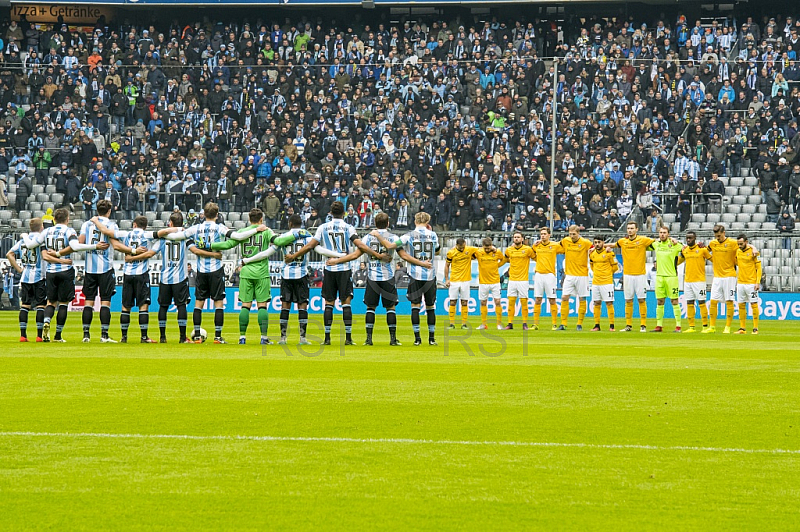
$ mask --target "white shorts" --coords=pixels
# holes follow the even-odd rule
[[[706,303],[707,287],[706,282],[696,282],[684,283],[684,295],[686,301],[696,301],[702,303]]]
[[[582,297],[588,297],[589,293],[588,288],[589,284],[589,280],[588,276],[575,276],[567,275],[564,280],[562,291],[562,298],[567,296]]]
[[[529,288],[529,281],[509,281],[507,288],[507,297],[528,298]]]
[[[539,298],[556,299],[557,279],[555,274],[544,274],[536,273],[534,280],[534,297]]]
[[[449,289],[449,298],[451,302],[455,302],[456,300],[467,301],[470,299],[470,284],[469,280],[464,282],[451,282]]]
[[[614,302],[614,284],[610,284],[606,285],[592,285],[592,302]]]
[[[719,278],[715,277],[712,282],[711,297],[711,301],[736,301],[736,287],[737,281],[735,277],[731,277]]]
[[[494,299],[499,299],[501,296],[501,288],[499,282],[494,284],[479,284],[479,301],[486,301],[491,298]]]
[[[646,290],[647,282],[646,275],[623,275],[624,295],[624,300],[643,299],[646,297]]]
[[[738,303],[757,303],[759,299],[758,295],[758,291],[759,285],[751,284],[738,284],[737,289]]]

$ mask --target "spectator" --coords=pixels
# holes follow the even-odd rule
[[[80,192],[80,199],[83,206],[84,216],[87,220],[93,217],[95,212],[96,204],[99,199],[99,194],[92,181],[90,179]]]
[[[766,191],[765,194],[766,198],[765,199],[767,215],[767,221],[773,223],[777,223],[781,211],[783,206],[780,196],[779,186],[777,182],[774,182],[772,189]]]
[[[780,234],[784,235],[783,242],[783,249],[792,249],[792,239],[789,237],[795,228],[795,220],[786,209],[784,209],[777,223],[777,226]]]
[[[29,198],[32,194],[33,188],[30,178],[25,174],[21,174],[18,178],[16,190],[16,205],[17,215],[26,209]]]

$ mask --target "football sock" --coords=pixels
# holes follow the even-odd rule
[[[704,300],[699,304],[700,308],[701,322],[703,327],[706,327],[708,324],[709,315],[708,308]]]
[[[269,314],[267,308],[259,308],[257,314],[257,320],[259,325],[260,333],[262,337],[266,337],[268,333],[269,318]]]
[[[120,318],[121,338],[127,338],[129,326],[130,326],[130,311],[123,310],[120,314]]]
[[[101,337],[108,338],[110,328],[111,320],[111,311],[109,306],[103,305],[100,310],[101,333]]]
[[[435,338],[435,328],[436,320],[435,307],[426,307],[426,315],[428,327],[429,335],[429,340],[433,341]]]
[[[646,326],[647,324],[647,306],[646,301],[644,302],[639,302],[640,324],[642,326]]]
[[[195,307],[193,311],[193,319],[194,337],[200,337],[200,332],[202,321],[202,309]]]
[[[280,334],[281,338],[285,338],[287,335],[288,324],[290,313],[290,309],[281,309],[279,321],[280,330]]]
[[[331,329],[333,320],[333,305],[326,304],[324,310],[324,323],[325,339],[330,340]]]
[[[711,301],[710,318],[710,327],[716,327],[717,318],[718,316],[719,302],[713,300]],[[701,311],[702,313],[702,308]]]
[[[481,305],[480,307],[481,323],[482,325],[486,325],[487,323],[488,309],[488,305]]]
[[[158,324],[160,332],[160,338],[166,338],[167,309],[168,310],[166,306],[160,306],[158,313]]]
[[[390,340],[396,340],[396,326],[397,322],[396,313],[393,307],[392,309],[387,310],[386,316],[386,320],[390,335]]]
[[[239,314],[239,325],[240,337],[246,336],[246,334],[250,319],[250,307],[242,307]]]
[[[673,310],[676,326],[677,327],[681,327],[681,311],[680,304],[678,303],[673,303],[672,308],[673,306]]]
[[[497,326],[502,324],[502,320],[503,312],[502,307],[499,303],[495,305],[495,310]],[[486,308],[487,310],[488,313],[488,304]]]
[[[187,327],[188,317],[187,309],[185,304],[177,306],[177,318],[179,329],[180,339],[182,340],[186,339],[186,331]]]
[[[602,307],[600,302],[598,302],[593,305],[594,321],[595,326],[600,324],[601,315],[602,311]]]
[[[607,312],[609,319],[609,325],[614,326],[615,314],[613,303],[607,303]]]
[[[50,323],[56,311],[55,306],[51,305],[47,305],[45,308],[44,313],[44,323]]]
[[[696,311],[695,306],[693,303],[687,305],[687,318],[689,323],[689,327],[691,328],[695,326],[695,319]]]
[[[346,340],[352,340],[352,310],[350,304],[342,305],[342,312],[344,327],[345,325]]]
[[[43,307],[36,308],[36,317],[37,337],[41,338],[43,333],[44,317],[45,312]]]
[[[734,302],[732,301],[726,301],[726,327],[730,327],[732,323],[733,319],[734,307]]]
[[[523,324],[527,324],[528,320],[529,313],[528,306],[528,299],[526,298],[522,298],[520,299],[521,307],[521,312],[522,320]]]
[[[306,337],[306,333],[308,321],[308,311],[305,309],[301,309],[298,311],[299,323],[299,331],[301,339]]]
[[[633,320],[633,300],[626,300],[625,305],[625,310],[626,326],[632,326]]]
[[[753,324],[754,329],[758,329],[759,325],[760,312],[757,303],[751,303],[751,305]]]
[[[27,338],[27,330],[29,309],[22,307],[19,312],[19,325],[21,337]]]
[[[419,307],[413,307],[411,313],[411,317],[412,329],[414,333],[416,341],[420,339],[420,311]]]
[[[561,324],[565,327],[568,323],[569,307],[569,303],[562,300],[560,318],[561,316]]]
[[[559,312],[557,304],[551,304],[550,307],[550,311],[552,324],[553,326],[557,325],[558,321],[558,312]]]
[[[449,321],[451,325],[454,325],[455,321],[456,311],[456,302],[454,301],[450,303],[449,310]]]
[[[65,325],[68,314],[68,305],[64,304],[60,304],[57,311],[56,320],[56,330],[55,339],[61,339],[61,334]]]
[[[507,312],[508,318],[508,323],[513,325],[516,308],[516,297],[508,297],[508,308]]]
[[[149,320],[149,310],[144,310],[144,311],[140,309],[138,317],[141,335],[142,338],[148,338]]]
[[[215,338],[221,337],[223,326],[224,328],[224,309],[219,308],[215,310],[214,322],[215,326]]]
[[[747,309],[747,303],[739,303],[738,306],[739,314],[739,318],[740,328],[744,329],[746,327]]]
[[[366,336],[368,340],[372,338],[373,330],[375,322],[375,309],[368,308],[366,312],[365,319]]]
[[[533,320],[535,325],[538,325],[540,320],[541,310],[542,303],[534,303],[534,320]]]
[[[661,304],[657,305],[656,314],[657,326],[660,327],[663,325],[663,321],[665,310],[665,305],[659,305]]]
[[[83,335],[84,339],[90,336],[90,329],[93,319],[93,308],[89,306],[84,306],[82,314]]]
[[[580,298],[578,309],[578,317],[577,324],[582,325],[586,314],[587,308],[587,302],[584,298]]]
[[[461,308],[461,319],[462,325],[467,324],[468,319],[469,309],[468,304],[464,303],[462,303]]]

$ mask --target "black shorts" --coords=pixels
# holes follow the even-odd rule
[[[419,305],[424,297],[426,307],[431,307],[435,305],[436,300],[437,286],[435,280],[425,281],[416,280],[412,278],[407,289],[407,298],[410,303]]]
[[[116,280],[114,270],[110,270],[100,274],[94,274],[86,273],[84,279],[82,291],[86,301],[93,302],[99,293],[101,301],[110,301],[115,293]]]
[[[364,302],[367,307],[372,309],[376,308],[381,300],[384,308],[393,308],[398,303],[399,299],[396,286],[394,281],[373,281],[368,279],[364,297]]]
[[[34,283],[20,283],[20,291],[19,296],[22,305],[34,308],[44,306],[47,300],[46,281],[47,280],[43,279]]]
[[[195,301],[201,301],[211,299],[214,301],[221,301],[225,299],[225,283],[224,268],[220,268],[219,270],[208,273],[198,272],[196,276],[195,295]]]
[[[46,288],[47,300],[52,303],[67,303],[72,302],[75,297],[75,272],[73,267],[65,271],[46,274]]]
[[[149,305],[151,301],[151,294],[150,277],[148,273],[135,275],[124,275],[123,279],[122,298],[122,307],[130,310],[135,307],[141,308],[144,305]]]
[[[353,287],[351,271],[334,271],[324,270],[322,288],[321,293],[325,301],[335,301],[338,297],[341,302],[353,295]]]
[[[299,279],[281,279],[280,294],[281,301],[284,303],[295,303],[299,304],[308,303],[309,299],[309,284],[307,275]]]
[[[174,300],[175,306],[186,305],[190,300],[188,279],[183,281],[175,284],[159,284],[159,289],[158,302],[160,306],[168,307]]]

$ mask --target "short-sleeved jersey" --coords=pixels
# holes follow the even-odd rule
[[[213,243],[224,241],[229,230],[226,226],[215,222],[205,221],[203,223],[192,226],[183,231],[187,238],[187,242],[189,249],[195,246],[201,249],[209,249]],[[215,272],[223,267],[222,259],[198,256],[197,263],[198,273],[210,273]]]
[[[477,248],[474,254],[478,262],[479,284],[496,284],[500,282],[499,267],[507,262],[505,255],[498,250],[487,253],[483,248]]]
[[[536,260],[536,252],[529,246],[524,244],[518,247],[512,246],[505,250],[504,255],[509,265],[509,281],[529,281],[529,269],[531,260]]]
[[[760,284],[762,266],[759,254],[755,253],[753,247],[748,245],[744,251],[737,248],[736,259],[736,264],[738,268],[737,282],[740,284]]]
[[[281,273],[281,278],[294,280],[301,279],[307,275],[309,262],[308,260],[309,254],[307,253],[302,256],[289,263],[284,263]],[[293,242],[286,245],[285,252],[293,254],[296,253],[311,240],[312,236],[308,231],[300,229],[292,229],[288,232],[295,238]]]
[[[439,249],[438,235],[430,229],[420,227],[404,235],[396,242],[398,246],[403,248],[406,252],[416,259],[433,263],[435,256]],[[436,276],[435,267],[430,269],[412,264],[408,264],[408,273],[411,278],[420,281],[428,281],[435,280]]]
[[[738,248],[737,241],[729,237],[722,242],[720,242],[716,239],[711,240],[707,245],[712,255],[714,277],[725,278],[736,277],[736,272],[735,265]]]
[[[563,253],[564,249],[559,242],[550,241],[546,244],[540,241],[533,246],[533,249],[536,255],[536,274],[556,274],[556,258],[559,253]]]
[[[152,250],[161,254],[162,264],[161,278],[160,283],[170,285],[181,283],[187,278],[186,241],[172,241],[164,239],[157,239],[153,245]]]
[[[583,277],[588,276],[588,258],[590,250],[592,246],[592,242],[584,238],[579,238],[576,243],[569,237],[565,237],[560,243],[564,250],[565,260],[565,274],[571,276],[576,276]]]
[[[340,219],[334,219],[329,222],[322,224],[317,230],[313,238],[325,248],[347,255],[352,251],[352,242],[359,237],[354,228],[349,224]],[[325,269],[329,271],[349,271],[352,266],[348,263],[333,265],[334,266],[325,265]]]
[[[85,272],[89,274],[101,274],[113,269],[113,248],[110,247],[104,250],[91,250],[85,252]],[[92,221],[90,220],[83,223],[80,232],[80,236],[84,236],[84,244],[94,245],[100,243],[109,243],[108,237],[100,232]],[[119,230],[117,224],[113,221],[106,217],[101,216],[97,219],[109,229],[115,232],[115,236],[119,238],[116,234]]]
[[[147,231],[137,227],[129,231],[117,231],[116,236],[123,244],[134,249],[140,247],[151,248],[154,242],[152,231]],[[149,269],[149,260],[136,260],[125,263],[123,271],[124,275],[139,275],[148,273]]]
[[[685,261],[684,278],[684,283],[706,282],[705,266],[706,261],[710,259],[711,255],[706,247],[701,247],[696,244],[693,246],[684,248],[682,252]]]
[[[618,265],[615,254],[611,251],[607,251],[602,247],[594,250],[590,255],[589,258],[593,273],[593,285],[601,286],[613,284],[613,276],[618,267]]]
[[[388,281],[394,279],[394,271],[393,262],[384,262],[371,256],[367,256],[367,265],[368,278],[373,281]],[[363,240],[364,244],[368,246],[378,253],[391,255],[394,260],[394,249],[388,250],[382,246],[377,238],[371,235],[367,235]],[[379,232],[384,239],[390,242],[396,242],[397,236],[384,229],[380,229]]]
[[[22,266],[23,270],[21,275],[20,282],[26,284],[32,284],[40,281],[45,278],[46,261],[43,260],[41,253],[41,246],[30,250],[26,247],[21,239],[10,250],[17,258],[18,263]]]
[[[29,238],[39,245],[43,245],[46,250],[56,253],[68,247],[71,241],[79,239],[76,231],[70,227],[62,224],[59,224],[54,226],[47,228],[40,232],[29,234]],[[56,263],[48,263],[46,270],[47,273],[56,273],[72,270],[72,265]]]
[[[682,244],[678,243],[674,243],[670,240],[664,241],[655,241],[652,246],[656,253],[656,264],[657,270],[656,275],[659,277],[677,277],[677,261],[682,253]]]
[[[621,253],[623,261],[623,273],[626,275],[646,275],[646,255],[647,249],[656,241],[651,238],[638,235],[632,240],[627,237],[620,239],[616,242],[616,247],[621,248]]]
[[[456,246],[447,252],[446,261],[451,265],[450,274],[450,282],[466,282],[471,280],[471,265],[472,261],[475,257],[475,253],[479,248],[470,246],[466,246],[463,251],[459,251]]]

